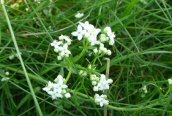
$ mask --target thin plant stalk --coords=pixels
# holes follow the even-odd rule
[[[107,61],[106,73],[106,77],[108,80],[109,76],[110,64],[110,59],[109,58],[105,58],[106,62]],[[107,106],[104,106],[104,116],[107,116]],[[108,95],[107,94],[107,91],[105,89],[104,94]]]
[[[21,65],[23,69],[23,71],[25,75],[28,85],[34,101],[38,112],[39,114],[39,116],[43,116],[43,115],[38,102],[35,94],[30,80],[25,67],[23,60],[21,56],[20,51],[18,47],[16,39],[12,28],[11,23],[9,18],[4,4],[4,0],[1,0],[1,4],[3,9],[3,11],[5,15],[8,26],[10,31],[13,42],[19,58]]]

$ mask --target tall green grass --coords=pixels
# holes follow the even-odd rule
[[[23,0],[23,2],[19,3],[19,7],[12,7],[13,4],[19,2],[16,0],[16,2],[5,1],[5,7],[9,20],[5,19],[5,14],[1,4],[0,13],[0,79],[6,77],[5,72],[7,71],[11,72],[9,76],[10,80],[5,82],[0,82],[0,115],[17,115],[21,116],[34,115],[48,115],[52,116],[57,115],[99,115],[103,115],[103,109],[94,103],[93,98],[94,92],[92,91],[91,84],[88,78],[81,77],[76,73],[80,69],[90,70],[84,68],[90,63],[85,58],[81,58],[74,68],[71,77],[68,82],[69,88],[72,89],[72,97],[69,99],[61,99],[53,101],[42,89],[49,80],[54,80],[61,70],[63,68],[65,76],[69,70],[65,63],[62,63],[56,59],[56,55],[50,45],[53,39],[57,39],[59,35],[64,34],[70,35],[72,31],[76,28],[78,20],[73,16],[79,11],[84,12],[85,16],[80,21],[85,21],[87,20],[98,27],[102,27],[111,26],[116,33],[116,42],[112,49],[113,49],[113,54],[111,58],[110,71],[109,77],[113,79],[114,81],[108,93],[108,99],[110,100],[110,104],[107,108],[108,115],[122,115],[126,116],[131,115],[164,115],[162,116],[170,115],[172,111],[171,98],[171,87],[169,87],[167,79],[172,78],[172,6],[171,0],[142,0],[143,2],[136,0],[63,0],[52,0],[53,2],[46,0],[42,0],[39,4],[29,0]],[[70,48],[74,55],[79,52],[78,46],[81,46],[81,43],[77,42],[76,38],[72,38],[73,40],[72,47]],[[106,74],[106,61],[102,60],[100,65],[96,68],[98,72]],[[22,54],[21,57],[10,60],[9,56],[17,53],[19,56],[19,50]],[[140,89],[146,84],[148,91],[148,93],[143,96],[143,91]],[[13,29],[12,34],[10,33],[11,29],[9,27]],[[29,7],[29,11],[24,10]]]

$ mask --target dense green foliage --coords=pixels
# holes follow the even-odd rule
[[[32,85],[34,91],[43,115],[53,116],[58,115],[80,115],[90,116],[93,115],[103,115],[103,109],[96,105],[90,96],[92,97],[94,93],[91,88],[91,83],[89,79],[78,76],[78,70],[83,69],[89,71],[86,67],[89,63],[89,58],[83,57],[75,64],[73,66],[73,71],[70,79],[68,82],[69,89],[73,90],[71,99],[61,99],[53,101],[42,89],[49,80],[53,80],[62,71],[66,77],[70,68],[66,66],[66,62],[57,61],[56,55],[50,45],[53,39],[55,39],[62,34],[71,35],[71,32],[75,30],[79,19],[74,18],[78,10],[85,13],[84,17],[80,19],[83,21],[88,21],[98,27],[102,28],[108,26],[110,26],[116,34],[116,42],[112,49],[113,51],[111,58],[110,77],[114,81],[109,91],[108,96],[110,103],[108,107],[108,115],[116,116],[125,115],[123,116],[134,115],[136,116],[141,115],[170,115],[172,111],[172,94],[171,92],[172,88],[168,83],[168,79],[172,77],[172,4],[171,0],[84,0],[43,0],[39,3],[28,0],[24,0],[20,2],[16,0],[12,2],[6,2],[5,5],[23,61]],[[33,96],[31,93],[22,68],[21,63],[17,57],[12,60],[9,59],[10,56],[16,54],[16,49],[13,42],[4,12],[1,5],[0,10],[0,79],[7,76],[4,72],[8,71],[10,80],[8,81],[0,82],[0,115],[17,115],[22,116],[38,115],[38,111],[34,103]],[[82,43],[78,41],[75,37],[71,37],[73,41],[70,49],[72,52],[72,58],[75,59],[77,53],[82,51]],[[100,73],[106,73],[106,61],[102,59],[99,62],[100,65],[96,65],[96,71]],[[147,86],[147,93],[144,94],[142,87]],[[29,8],[28,12],[25,8]],[[84,55],[87,56],[88,52]]]

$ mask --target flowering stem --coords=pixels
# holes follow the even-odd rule
[[[99,55],[98,56],[97,55],[93,61],[93,65],[95,65],[96,61],[98,60],[101,66],[102,64],[99,58],[103,56]]]
[[[109,58],[105,58],[106,61],[107,59],[107,63],[106,74],[106,78],[109,78],[110,64],[110,59]]]
[[[165,97],[169,94],[172,89],[171,85],[169,85],[169,87],[166,93],[165,92]]]
[[[66,59],[69,64],[69,72],[66,79],[65,84],[67,83],[70,78],[70,77],[72,73],[72,66],[70,61],[67,57]]]
[[[88,48],[88,40],[87,42],[85,38],[83,44],[84,47],[82,51],[79,55],[74,62],[76,63],[79,59],[81,59],[83,55],[84,55]]]
[[[81,53],[79,55],[74,62],[76,62],[85,54],[86,50],[84,48]]]
[[[50,46],[49,44],[46,54],[44,61],[45,64],[48,57],[48,54],[50,50]]]

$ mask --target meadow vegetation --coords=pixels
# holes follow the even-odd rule
[[[53,116],[57,115],[64,116],[115,116],[126,116],[130,115],[135,116],[142,115],[157,116],[161,116],[171,115],[172,111],[172,33],[172,2],[169,0],[39,0],[6,0],[3,5],[1,0],[0,9],[0,115],[5,116],[16,116],[44,115]],[[97,50],[86,39],[78,40],[77,35],[73,34],[77,29],[79,22],[85,22],[87,21],[101,30],[97,30],[97,36],[99,31],[109,27],[115,32],[114,45],[107,44],[106,48],[112,52],[97,55]],[[47,93],[49,88],[45,88],[49,81],[53,82],[57,75],[61,75],[63,86],[63,91],[68,91],[60,98],[53,98]],[[52,44],[54,40],[58,40],[60,35],[66,35],[70,37],[71,43],[68,40],[68,47],[71,53],[64,57],[58,57],[57,51],[55,52]],[[108,89],[101,91],[93,89],[93,85],[98,85],[92,83],[93,79],[93,74],[103,78],[104,75],[110,79],[105,81],[110,85]],[[103,104],[95,103],[95,93],[101,94],[103,93],[107,95],[108,103],[106,100]],[[75,15],[79,12],[84,14],[78,14],[77,19]]]

